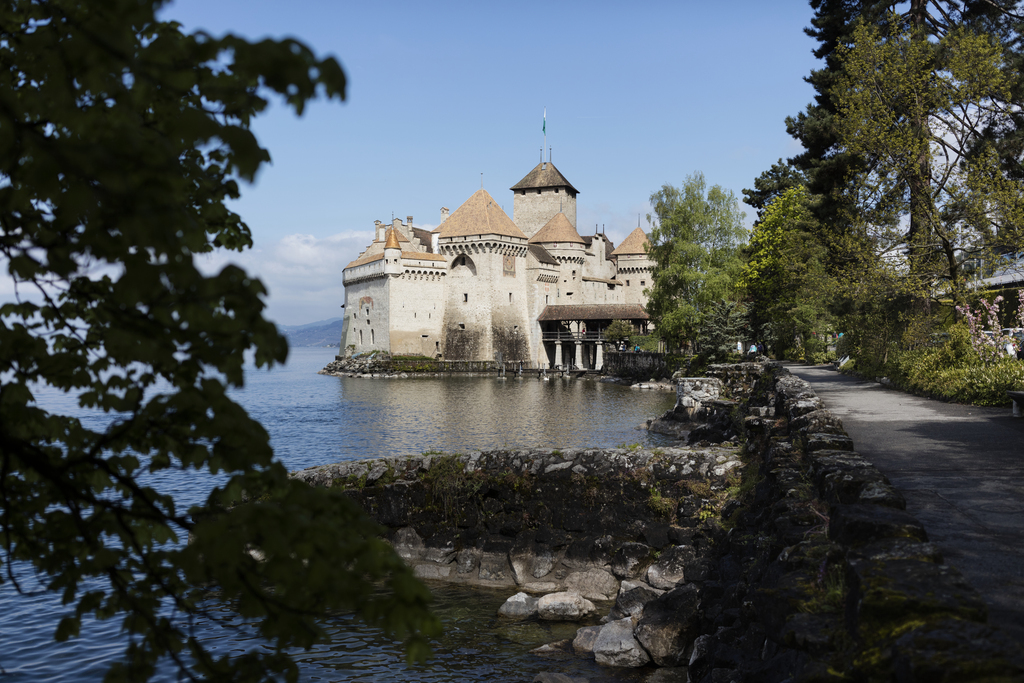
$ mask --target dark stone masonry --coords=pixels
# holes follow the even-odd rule
[[[840,420],[825,409],[808,384],[774,363],[753,362],[710,367],[707,378],[681,378],[677,406],[649,426],[688,440],[676,448],[429,454],[322,466],[294,474],[313,485],[342,487],[386,528],[395,547],[423,578],[508,588],[511,596],[501,613],[509,618],[579,619],[596,609],[591,601],[614,600],[600,624],[581,627],[575,640],[546,645],[538,655],[594,657],[599,664],[648,671],[647,681],[760,682],[895,681],[899,682],[1024,681],[1024,659],[1016,642],[986,623],[986,605],[955,568],[946,565],[921,524],[906,512],[903,497],[876,468],[858,455]],[[541,674],[535,680],[570,680],[560,674]]]

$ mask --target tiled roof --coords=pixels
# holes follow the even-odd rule
[[[510,188],[511,190],[534,189],[554,187],[567,187],[577,194],[579,193],[560,172],[549,162],[543,162],[537,166],[519,182]]]
[[[370,263],[375,261],[384,259],[384,253],[377,253],[362,256],[351,262],[345,266],[345,269]]]
[[[428,252],[408,251],[402,251],[402,259],[415,259],[437,261],[446,261],[447,259],[442,255]]]
[[[389,228],[386,234],[385,249],[400,249],[400,245],[396,233],[397,231],[393,228]]]
[[[640,304],[596,304],[592,305],[547,305],[539,316],[537,321],[596,320],[648,320],[649,316]]]
[[[530,244],[528,248],[531,254],[536,258],[538,262],[551,265],[559,265],[559,262],[545,249],[541,246],[536,244]]]
[[[441,238],[476,235],[493,234],[526,239],[526,235],[517,227],[486,190],[481,189],[476,192],[444,221],[434,232],[438,232]]]
[[[625,255],[643,255],[647,253],[643,245],[650,243],[642,228],[638,227],[627,236],[620,246],[613,251],[612,255],[616,256]]]
[[[530,238],[529,243],[533,244],[544,243],[572,243],[585,244],[584,240],[578,233],[563,213],[559,212],[540,229],[534,236]]]

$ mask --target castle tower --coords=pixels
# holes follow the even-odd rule
[[[527,238],[486,191],[481,188],[434,230],[438,235],[438,252],[450,262],[445,281],[446,297],[444,312],[444,357],[449,360],[530,360],[526,259],[528,251]]]
[[[578,192],[551,162],[542,162],[520,181],[510,188],[514,193],[513,214],[513,221],[528,237],[532,237],[559,213],[563,213],[572,227],[576,229],[576,197]]]
[[[643,294],[644,289],[652,285],[652,270],[653,264],[648,254],[650,243],[648,237],[641,228],[637,227],[626,238],[619,247],[612,252],[612,256],[616,258],[616,278],[624,282],[623,298],[624,303],[646,305],[647,297]]]

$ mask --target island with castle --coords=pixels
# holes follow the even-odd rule
[[[641,333],[649,330],[645,291],[651,280],[651,262],[647,253],[648,237],[639,226],[617,247],[601,231],[583,238],[577,230],[576,205],[578,192],[550,161],[543,161],[511,188],[514,198],[512,219],[485,189],[478,190],[453,212],[441,208],[441,223],[433,232],[413,227],[412,215],[388,224],[376,221],[374,240],[360,256],[344,268],[345,312],[340,346],[343,354],[385,353],[471,361],[521,361],[533,367],[600,369],[604,363],[605,330],[614,320],[625,320]]]

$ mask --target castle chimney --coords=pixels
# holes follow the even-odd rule
[[[440,212],[440,218],[442,223],[448,219],[449,215],[449,209],[446,207],[441,207]]]
[[[413,216],[409,215],[408,217],[407,215],[407,223],[410,228],[412,227],[413,221]]]

